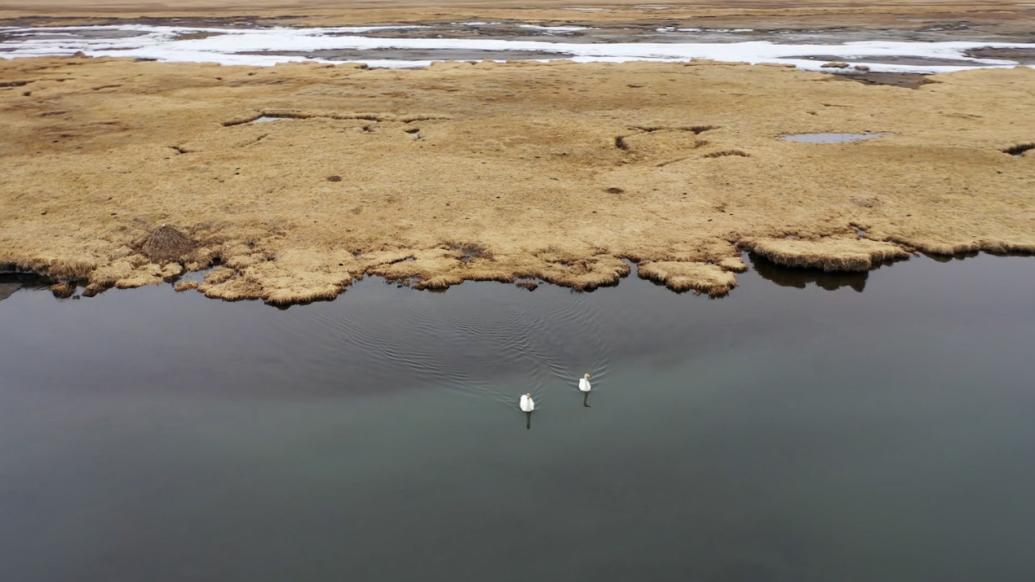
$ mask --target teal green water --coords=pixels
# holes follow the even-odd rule
[[[1035,385],[1032,381],[1035,265],[1030,259],[984,257],[943,263],[921,258],[848,279],[763,266],[740,277],[741,287],[722,301],[676,294],[638,279],[585,295],[545,286],[533,293],[497,284],[466,284],[442,294],[422,293],[365,280],[334,302],[280,311],[254,303],[222,303],[161,288],[110,292],[92,299],[57,301],[44,291],[19,290],[0,304],[0,580],[114,580],[688,580],[745,581],[1032,580],[1035,538]],[[515,402],[522,392],[534,391],[541,405],[527,428]],[[575,380],[586,370],[594,372],[594,392],[585,408]]]

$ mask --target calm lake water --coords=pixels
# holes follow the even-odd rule
[[[494,283],[464,284],[445,293],[415,292],[368,279],[335,301],[279,310],[255,303],[224,303],[162,287],[110,292],[91,299],[57,301],[47,291],[20,289],[0,302],[0,577],[10,581],[525,581],[1025,581],[1035,580],[1035,294],[1035,259],[983,257],[941,263],[921,257],[864,275],[840,277],[756,265],[728,299],[680,295],[637,279],[584,295],[547,285],[534,292]],[[525,390],[536,393],[540,406],[527,429],[515,401]],[[585,408],[575,378],[593,371],[594,392]]]

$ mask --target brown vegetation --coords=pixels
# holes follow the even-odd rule
[[[50,289],[54,296],[58,298],[68,298],[73,296],[76,288],[75,284],[68,282],[59,282],[51,285]]]
[[[895,244],[852,237],[827,237],[812,240],[777,238],[748,239],[740,242],[743,248],[762,256],[774,263],[789,267],[814,268],[826,271],[867,271],[887,262],[909,258],[909,252]]]
[[[742,248],[791,265],[857,271],[916,252],[1035,252],[1035,155],[1003,155],[1004,145],[1030,143],[1031,128],[1015,120],[1035,118],[1035,71],[1028,69],[979,71],[936,76],[916,90],[827,81],[831,76],[779,67],[714,64],[451,63],[411,71],[369,70],[352,66],[292,65],[263,69],[70,58],[0,61],[0,83],[32,82],[31,97],[15,87],[0,88],[0,174],[0,262],[85,287],[83,294],[172,280],[184,272],[214,267],[196,287],[207,296],[285,304],[333,298],[359,277],[375,274],[416,288],[441,289],[468,280],[490,280],[530,286],[541,280],[583,290],[618,283],[635,259],[643,276],[677,289],[720,295],[734,286]],[[781,134],[825,132],[889,132],[883,140],[839,145],[796,144],[779,140]],[[282,118],[270,123],[248,123],[264,115]]]
[[[730,270],[724,269],[720,266],[706,263],[691,262],[659,261],[642,263],[639,267],[638,273],[640,277],[664,284],[671,289],[678,291],[694,290],[715,297],[727,294],[736,285],[736,278]]]
[[[161,225],[146,238],[140,247],[141,252],[154,263],[163,263],[173,261],[182,261],[193,252],[195,244],[188,237],[172,226],[166,225]]]

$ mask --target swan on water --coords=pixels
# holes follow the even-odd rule
[[[591,375],[588,371],[583,377],[579,379],[579,383],[578,387],[580,392],[587,393],[591,391],[591,385],[590,381]]]
[[[519,405],[522,412],[529,413],[533,412],[535,408],[535,402],[531,394],[532,393],[525,393],[520,398]]]

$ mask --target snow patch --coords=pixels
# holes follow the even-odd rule
[[[686,61],[697,59],[756,64],[786,64],[807,70],[822,71],[824,62],[816,55],[851,60],[854,65],[865,65],[873,72],[913,73],[944,73],[979,68],[1014,67],[1017,61],[967,57],[966,52],[980,47],[1035,49],[1035,43],[867,41],[836,44],[783,44],[764,41],[713,43],[700,42],[670,43],[635,42],[617,43],[577,43],[474,38],[384,38],[358,35],[385,30],[424,28],[419,25],[301,28],[205,28],[130,24],[122,25],[40,28],[0,28],[8,40],[0,44],[0,57],[9,58],[44,56],[71,56],[77,52],[96,57],[126,57],[172,62],[208,62],[230,65],[268,66],[292,62],[337,62],[320,57],[320,51],[347,50],[446,50],[470,53],[461,60],[478,59],[478,52],[492,51],[494,60],[507,51],[539,52],[548,60],[569,58],[577,62]],[[423,60],[352,59],[376,67],[422,67],[440,59],[431,58]],[[901,57],[957,60],[958,64],[904,64],[881,62]],[[557,32],[573,32],[584,27],[523,24],[524,28]],[[277,55],[272,52],[304,53],[309,56]],[[463,23],[470,26],[482,23]]]

